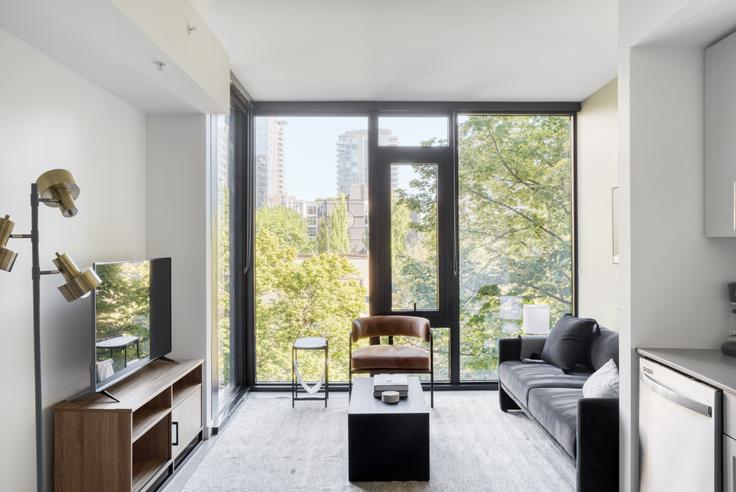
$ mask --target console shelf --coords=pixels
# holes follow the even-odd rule
[[[141,437],[150,429],[171,412],[171,408],[152,408],[150,409],[145,409],[134,412],[133,421],[132,441],[135,442]]]
[[[118,402],[97,393],[77,400],[61,403],[55,408],[54,479],[56,492],[97,490],[135,492],[154,488],[174,471],[177,456],[201,439],[202,423],[202,360],[179,361],[173,362],[158,360],[107,390],[121,401]]]
[[[151,460],[139,461],[133,461],[133,477],[132,481],[133,485],[133,490],[139,490],[160,471],[170,463],[166,460],[150,459]]]

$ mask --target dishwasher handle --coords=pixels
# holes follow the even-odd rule
[[[684,407],[708,417],[712,417],[712,407],[708,405],[693,400],[663,385],[648,375],[642,372],[640,375],[640,379],[641,383],[660,396],[674,403]]]

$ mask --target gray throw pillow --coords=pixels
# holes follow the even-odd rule
[[[550,332],[545,343],[541,356],[543,360],[558,367],[565,373],[569,372],[577,364],[585,361],[587,351],[593,335],[598,325],[594,319],[574,317],[570,314],[565,314]]]
[[[584,398],[618,398],[619,394],[619,374],[618,369],[613,359],[611,359],[588,378],[584,384],[582,390]]]

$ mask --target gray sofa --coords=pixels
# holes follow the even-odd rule
[[[618,365],[618,333],[602,327],[594,336],[583,362],[566,374],[560,369],[548,363],[523,363],[524,358],[539,358],[547,337],[522,337],[499,340],[499,396],[501,410],[521,409],[544,429],[576,463],[577,491],[618,491],[618,398],[583,398],[582,387],[587,378],[609,360],[613,359]]]

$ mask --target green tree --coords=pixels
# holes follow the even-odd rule
[[[324,217],[320,219],[317,230],[316,243],[317,252],[325,253],[332,253],[343,254],[349,252],[349,240],[347,220],[347,202],[344,194],[340,194],[333,209]]]
[[[552,322],[571,309],[572,281],[570,120],[569,116],[531,115],[480,115],[469,117],[459,125],[459,194],[458,207],[459,229],[461,353],[464,370],[474,377],[494,371],[497,363],[496,339],[518,333],[520,328],[518,321],[502,319],[500,313],[501,297],[518,295],[524,303],[545,303],[551,306]],[[392,265],[394,282],[407,303],[411,298],[427,302],[434,293],[434,270],[436,263],[436,223],[428,219],[435,213],[437,180],[432,166],[415,165],[415,177],[410,183],[411,194],[398,189],[392,204]],[[423,249],[412,248],[412,236],[422,238]]]
[[[523,301],[550,304],[553,321],[571,310],[572,263],[570,118],[566,116],[532,115],[512,116],[472,116],[460,125],[459,210],[460,248],[462,353],[466,355],[464,367],[471,372],[494,370],[497,362],[497,348],[490,340],[517,333],[520,328],[517,322],[500,319],[499,310],[502,296],[519,296]]]
[[[230,206],[230,189],[226,187],[219,191],[221,202],[218,207],[219,212],[217,220],[217,284],[218,336],[219,362],[218,373],[220,378],[219,385],[226,386],[230,383],[231,351],[231,311],[230,304],[232,283],[231,282],[231,272],[230,255],[231,251]]]
[[[300,254],[305,254],[310,253],[313,249],[313,245],[309,238],[308,233],[307,224],[298,213],[283,206],[265,207],[258,210],[256,220],[256,237],[264,227],[271,233],[287,244],[293,245]]]
[[[329,339],[330,377],[334,380],[347,380],[348,335],[352,321],[364,311],[367,292],[361,284],[359,272],[343,256],[333,253],[319,253],[306,258],[300,257],[290,234],[283,234],[283,229],[270,227],[275,214],[259,212],[256,240],[256,312],[257,378],[262,381],[282,381],[291,379],[291,346],[297,338],[307,336],[325,336]],[[320,359],[307,355],[299,361],[306,374],[321,373]]]

